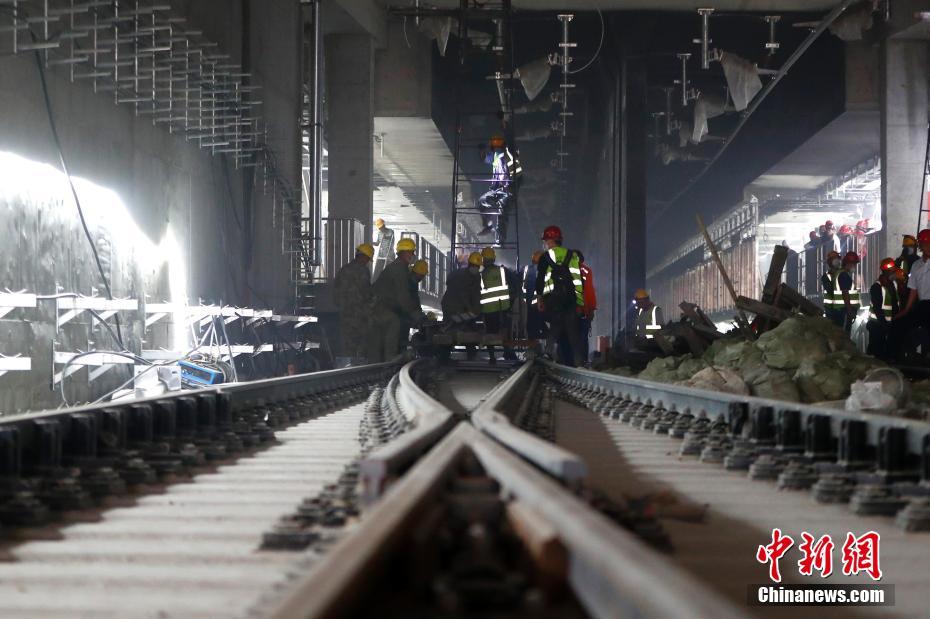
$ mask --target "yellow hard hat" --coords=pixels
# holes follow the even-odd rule
[[[373,246],[369,243],[363,243],[357,246],[356,251],[358,254],[362,254],[366,256],[371,259],[374,255],[374,250]]]
[[[649,292],[644,289],[637,289],[633,296],[637,300],[643,300],[649,298]]]
[[[385,225],[385,221],[381,218],[377,218],[375,221],[375,227],[379,229],[384,227]]]
[[[496,260],[496,253],[494,249],[490,247],[486,247],[481,250],[481,255],[484,260]]]
[[[417,260],[412,267],[411,271],[415,274],[423,276],[427,275],[429,270],[428,267],[428,263],[424,260]]]
[[[396,246],[396,250],[398,253],[404,251],[416,252],[416,244],[414,240],[410,238],[403,238],[399,240]]]
[[[472,252],[468,258],[468,264],[474,266],[482,266],[483,262],[482,255],[480,252]]]
[[[534,264],[538,264],[544,252],[538,250],[533,253],[532,258],[532,263]]]
[[[915,247],[917,244],[917,240],[914,236],[910,235],[903,235],[902,246],[905,247]]]

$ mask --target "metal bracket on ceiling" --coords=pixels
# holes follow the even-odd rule
[[[780,47],[780,43],[776,39],[776,27],[781,18],[779,15],[768,15],[764,17],[764,21],[768,24],[769,34],[769,38],[765,45],[765,48],[768,52],[770,56],[775,54]]]
[[[701,64],[703,70],[708,70],[710,61],[709,50],[709,46],[711,42],[709,31],[709,23],[710,15],[716,10],[713,8],[699,8],[697,11],[701,18],[702,27],[701,38],[692,41],[701,45]]]

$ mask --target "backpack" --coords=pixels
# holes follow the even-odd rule
[[[565,257],[561,262],[557,263],[551,261],[550,270],[552,280],[553,288],[546,301],[547,305],[556,310],[565,310],[576,307],[577,301],[577,294],[572,275],[568,267],[576,253],[572,250],[567,250]]]

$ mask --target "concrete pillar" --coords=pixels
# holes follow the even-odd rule
[[[886,39],[882,47],[880,68],[881,72],[881,107],[882,213],[883,227],[880,255],[896,255],[900,247],[901,235],[914,234],[921,202],[921,191],[927,142],[928,110],[928,49],[926,41]]]
[[[336,218],[356,218],[365,225],[366,238],[371,238],[373,203],[373,137],[374,125],[373,87],[374,65],[373,58],[374,42],[371,36],[364,34],[332,34],[325,37],[327,130],[329,216]]]

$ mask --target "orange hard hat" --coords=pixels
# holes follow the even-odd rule
[[[552,225],[545,228],[542,238],[542,240],[562,240],[562,233],[561,229],[557,226]]]
[[[897,266],[893,258],[889,257],[885,257],[880,263],[880,268],[883,273],[894,273],[897,268]]]
[[[505,140],[503,136],[499,134],[494,134],[496,135],[492,135],[489,141],[489,146],[492,148],[502,148],[505,144]]]
[[[643,300],[649,298],[649,294],[647,290],[640,288],[635,291],[634,295],[634,299],[639,300]]]
[[[902,247],[913,247],[917,245],[917,239],[912,235],[904,235],[902,242]]]
[[[859,255],[855,252],[850,251],[846,253],[846,254],[843,258],[843,263],[846,264],[852,263],[857,265],[860,261]]]

